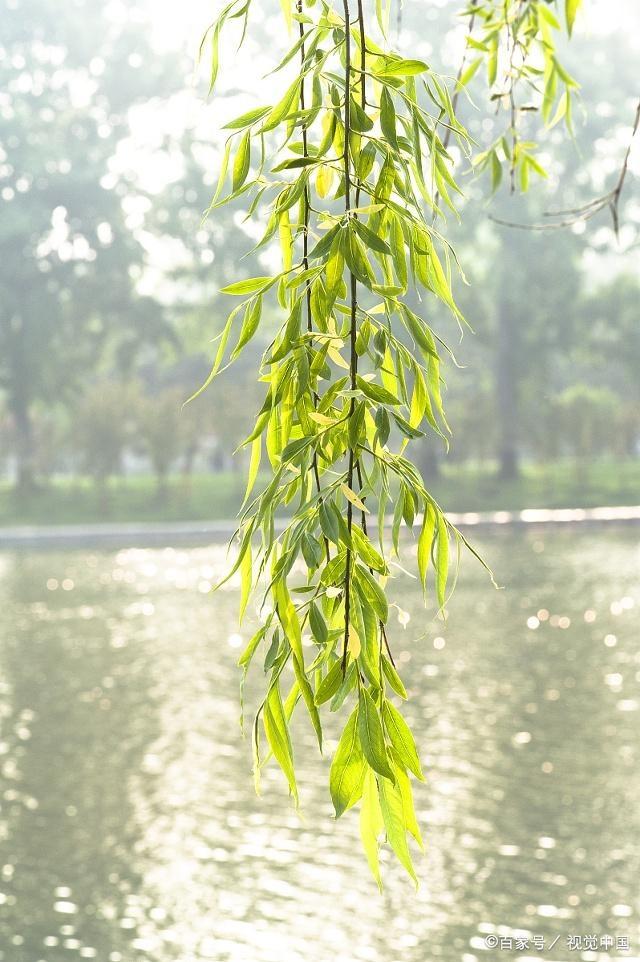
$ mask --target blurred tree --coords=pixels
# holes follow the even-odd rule
[[[34,446],[33,407],[38,400],[52,406],[72,390],[78,375],[96,367],[106,337],[120,339],[122,360],[132,363],[134,344],[159,337],[163,331],[161,308],[152,299],[135,297],[135,280],[143,268],[144,251],[130,229],[123,205],[140,195],[132,181],[116,176],[112,167],[118,146],[130,131],[128,108],[167,90],[173,70],[165,60],[149,50],[148,29],[134,10],[124,17],[121,8],[94,0],[77,0],[67,5],[53,4],[47,0],[1,0],[0,17],[3,25],[0,58],[0,191],[5,207],[0,232],[0,386],[5,392],[15,432],[18,489],[27,491],[34,483]]]
[[[578,472],[587,475],[589,462],[603,453],[610,450],[615,439],[615,422],[617,406],[617,398],[610,389],[579,383],[567,388],[557,397],[557,407],[564,444],[574,455]]]
[[[640,436],[640,325],[638,321],[638,303],[640,299],[640,286],[636,278],[626,275],[599,287],[581,303],[579,336],[574,353],[581,365],[589,368],[584,373],[589,379],[614,391],[622,400],[619,421],[620,434],[618,450],[621,455],[637,455]]]
[[[637,99],[634,59],[624,46],[611,56],[602,37],[581,37],[579,49],[570,45],[561,52],[581,80],[585,103],[598,103],[599,107],[576,119],[574,143],[552,131],[547,142],[549,178],[523,196],[513,196],[502,189],[488,202],[479,188],[471,183],[460,229],[453,237],[471,279],[471,291],[461,298],[464,311],[479,337],[465,340],[466,363],[474,371],[488,365],[495,399],[495,451],[499,474],[506,479],[517,474],[522,456],[557,450],[554,398],[566,387],[584,378],[606,384],[619,395],[619,404],[638,397],[629,386],[640,368],[634,338],[638,331],[631,280],[616,279],[593,298],[592,289],[599,271],[610,270],[603,257],[614,239],[610,217],[604,209],[586,230],[521,230],[488,221],[487,215],[525,226],[551,223],[544,215],[546,210],[579,207],[615,184],[628,140]],[[495,121],[460,100],[461,114],[480,146],[491,141],[500,122],[499,109]],[[628,236],[624,246],[629,249],[638,227],[638,214],[628,179],[621,218]],[[408,26],[419,31],[417,8],[407,7]],[[588,59],[599,66],[597,71],[585,72],[580,64]],[[452,416],[454,435],[465,431],[457,416]],[[612,266],[617,269],[626,262],[620,249]],[[454,378],[453,391],[466,391],[461,378]],[[603,381],[604,359],[615,376]],[[480,350],[483,343],[489,348],[489,358]],[[523,133],[526,137],[527,120],[522,118]],[[586,267],[585,250],[591,255]]]
[[[139,390],[131,383],[127,384],[117,381],[102,381],[94,384],[81,399],[76,412],[74,427],[74,443],[80,454],[83,467],[94,480],[98,493],[101,512],[107,514],[109,507],[109,480],[120,471],[124,449],[133,436],[140,404]]]
[[[141,398],[137,408],[137,435],[143,443],[152,464],[157,483],[157,498],[159,502],[165,502],[167,494],[167,477],[171,468],[183,449],[183,434],[184,422],[181,409],[183,398],[182,392],[174,389]]]

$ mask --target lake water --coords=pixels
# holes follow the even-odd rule
[[[357,819],[353,812],[334,822],[327,788],[328,768],[301,713],[295,730],[303,817],[294,814],[278,770],[266,770],[261,799],[253,793],[250,744],[240,735],[237,655],[253,624],[237,631],[235,586],[211,596],[208,589],[224,561],[224,549],[0,554],[0,961],[5,962],[210,962],[472,962],[476,959],[631,959],[640,957],[640,554],[637,528],[501,531],[475,539],[506,590],[494,591],[473,559],[466,558],[446,625],[423,612],[415,582],[400,574],[396,597],[412,617],[406,628],[392,624],[392,643],[412,696],[406,712],[422,747],[428,782],[415,791],[428,852],[415,860],[421,883],[418,893],[393,859],[383,856],[384,893],[379,895],[360,850]],[[248,685],[248,709],[256,689]]]

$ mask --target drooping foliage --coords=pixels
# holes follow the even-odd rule
[[[470,4],[466,59],[455,82],[445,81],[424,61],[392,52],[387,39],[391,3],[348,0],[338,3],[281,0],[292,46],[274,70],[284,75],[281,97],[228,122],[229,135],[211,210],[246,195],[250,217],[267,221],[258,249],[279,243],[282,267],[276,274],[234,280],[222,292],[237,300],[222,331],[207,386],[220,371],[233,362],[258,331],[266,302],[277,305],[282,324],[263,356],[259,375],[266,392],[253,429],[244,442],[251,452],[247,490],[237,532],[237,556],[224,581],[241,572],[241,618],[253,593],[262,621],[238,662],[244,673],[260,658],[268,681],[252,727],[255,774],[273,757],[282,770],[296,804],[298,797],[290,724],[296,708],[307,715],[322,750],[324,710],[338,713],[344,724],[330,767],[329,786],[337,817],[359,803],[363,846],[373,874],[380,884],[379,845],[384,837],[408,873],[416,880],[408,839],[423,846],[412,800],[411,778],[423,780],[418,748],[398,706],[408,696],[394,660],[389,614],[403,525],[415,534],[419,583],[442,610],[454,581],[459,547],[468,543],[447,518],[406,453],[411,442],[425,434],[445,446],[449,432],[443,406],[441,365],[453,354],[429,322],[434,302],[442,303],[460,328],[465,323],[454,297],[454,277],[465,279],[443,229],[446,210],[455,213],[460,192],[449,144],[469,159],[476,149],[456,115],[455,103],[484,62],[493,99],[507,102],[505,134],[476,158],[476,166],[490,168],[497,188],[504,163],[525,188],[530,170],[541,172],[534,143],[519,139],[522,88],[548,123],[568,117],[573,82],[556,58],[553,38],[559,27],[551,3],[516,0]],[[202,42],[211,55],[211,87],[217,80],[222,28],[244,35],[250,27],[251,0],[234,0],[223,11]],[[257,496],[253,489],[266,460],[271,478]],[[571,30],[577,3],[566,3],[566,20]]]

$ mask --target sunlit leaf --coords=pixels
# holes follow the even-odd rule
[[[336,817],[340,817],[346,810],[358,801],[361,796],[366,765],[365,759],[359,737],[359,727],[358,720],[359,710],[357,706],[351,714],[339,741],[330,769],[330,790]]]
[[[287,779],[290,791],[296,802],[298,802],[298,793],[294,768],[292,747],[287,723],[281,699],[279,685],[272,686],[264,706],[263,716],[265,732],[271,750]]]
[[[392,782],[396,779],[389,761],[386,747],[381,719],[377,708],[371,696],[365,687],[360,687],[357,720],[357,727],[359,739],[364,756],[371,767],[381,775]]]
[[[382,715],[385,727],[393,747],[402,763],[420,780],[424,780],[423,774],[414,739],[408,725],[400,713],[389,700],[385,699],[382,706]]]

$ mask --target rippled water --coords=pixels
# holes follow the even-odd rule
[[[61,962],[73,959],[124,962],[470,962],[476,958],[629,959],[640,955],[639,910],[640,560],[637,529],[572,531],[503,531],[479,541],[506,590],[495,593],[474,563],[467,559],[446,626],[423,613],[415,583],[400,575],[396,595],[412,620],[393,629],[395,651],[414,695],[406,711],[422,745],[428,781],[415,792],[428,852],[415,858],[422,885],[417,893],[392,859],[384,858],[385,891],[380,896],[365,866],[354,813],[334,822],[327,790],[328,761],[318,759],[314,739],[301,714],[296,735],[303,818],[292,811],[279,772],[267,770],[261,799],[253,794],[250,748],[238,728],[237,650],[252,626],[237,632],[235,586],[212,597],[207,590],[223,560],[223,549],[0,554],[0,959],[4,962]],[[486,948],[485,938],[560,938],[553,949]],[[581,952],[565,942],[570,935],[612,936],[613,949]],[[627,937],[631,950],[616,950],[615,939]]]

